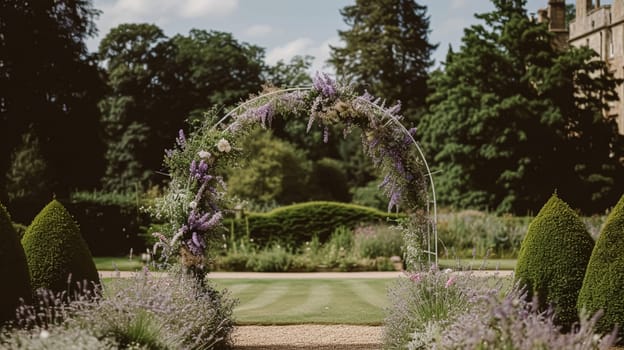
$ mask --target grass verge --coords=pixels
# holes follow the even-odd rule
[[[98,271],[112,271],[116,270],[123,271],[136,271],[142,269],[144,265],[142,261],[137,258],[130,259],[127,257],[93,257],[96,267]]]

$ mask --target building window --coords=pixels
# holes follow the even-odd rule
[[[614,58],[615,55],[614,48],[613,36],[612,33],[609,33],[608,37],[609,43],[609,58]]]

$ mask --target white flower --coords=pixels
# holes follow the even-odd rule
[[[42,330],[39,335],[41,339],[47,339],[50,335],[51,334],[47,331],[45,330]]]
[[[197,206],[197,202],[195,201],[191,201],[188,206],[192,209],[196,208]]]
[[[202,159],[206,159],[211,157],[211,153],[210,153],[206,151],[202,150],[198,152],[198,156]]]
[[[219,140],[216,146],[217,146],[217,149],[221,152],[229,153],[230,152],[232,148],[230,144],[226,139],[223,138]]]
[[[453,270],[449,268],[445,269],[443,272],[446,274],[453,272]]]

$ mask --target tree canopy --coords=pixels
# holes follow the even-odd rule
[[[103,164],[101,155],[103,150],[98,134],[98,113],[96,104],[103,91],[96,60],[87,51],[85,40],[96,33],[94,18],[100,13],[93,8],[90,0],[58,0],[24,1],[9,0],[0,2],[0,173],[5,174],[10,166],[11,154],[20,143],[25,132],[32,132],[41,141],[41,149],[48,162],[47,176],[55,186],[49,189],[49,196],[53,192],[62,195],[70,188],[87,188],[95,185]],[[0,197],[6,197],[4,182],[5,176],[0,176]]]
[[[604,115],[608,102],[617,99],[615,89],[619,81],[614,78],[603,61],[598,60],[594,52],[586,48],[571,48],[565,51],[557,51],[546,25],[536,23],[527,16],[524,0],[494,0],[495,11],[477,15],[484,23],[466,28],[460,51],[450,50],[443,69],[433,73],[429,83],[433,91],[428,100],[428,111],[419,129],[427,153],[441,173],[436,176],[441,204],[459,207],[472,207],[524,214],[537,211],[555,190],[565,195],[572,206],[587,212],[597,212],[605,209],[621,192],[621,185],[615,180],[624,176],[621,160],[623,154],[622,140],[613,117]]]
[[[385,98],[390,105],[400,100],[405,115],[411,120],[415,120],[418,109],[424,106],[427,89],[427,71],[433,63],[430,56],[437,46],[430,43],[428,39],[429,29],[429,18],[426,13],[426,7],[413,0],[356,0],[355,4],[347,6],[340,12],[350,29],[339,32],[339,37],[346,43],[344,47],[331,47],[331,57],[328,61],[335,67],[338,76],[360,85],[374,95]]]
[[[172,135],[186,126],[186,120],[200,117],[213,106],[228,106],[259,90],[262,84],[264,50],[259,47],[239,42],[229,33],[192,29],[188,36],[178,35],[171,38],[166,37],[160,28],[152,24],[122,24],[109,32],[100,44],[99,53],[100,60],[106,63],[109,94],[99,103],[108,147],[106,155],[107,167],[103,182],[106,190],[125,191],[143,187],[165,180],[156,173],[161,167],[165,149],[171,146]]]

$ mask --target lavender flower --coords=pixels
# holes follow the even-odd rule
[[[401,109],[401,103],[399,100],[395,105],[387,109],[386,112],[387,113],[390,115],[395,116]]]
[[[321,93],[324,97],[331,98],[335,96],[337,91],[336,86],[336,82],[332,79],[325,73],[321,73],[317,72],[313,80],[313,85],[315,89]]]
[[[274,113],[274,108],[272,103],[270,102],[269,102],[265,104],[253,110],[252,109],[252,114],[260,121],[263,128],[266,128],[268,123],[268,126],[271,126]]]
[[[178,135],[177,139],[176,137],[176,142],[180,148],[185,148],[186,144],[186,138],[184,133],[182,129],[180,129]]]
[[[329,137],[329,130],[328,126],[326,126],[324,127],[323,136],[323,141],[324,143],[328,143]]]
[[[189,169],[191,178],[192,178],[201,182],[205,182],[209,181],[214,177],[208,174],[209,166],[203,158],[198,164],[195,160],[192,161]]]

